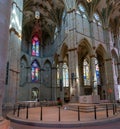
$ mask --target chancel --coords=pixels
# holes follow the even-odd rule
[[[119,102],[120,98],[120,19],[120,0],[12,0],[6,1],[2,0],[0,3],[0,42],[0,94],[0,121],[1,123],[5,121],[5,129],[8,129],[15,125],[10,120],[6,120],[7,115],[6,110],[13,110],[16,104],[19,108],[18,104],[27,105],[36,105],[42,106],[39,104],[56,106],[58,99],[61,103],[60,107],[66,104],[95,104]],[[0,128],[3,128],[0,123]]]

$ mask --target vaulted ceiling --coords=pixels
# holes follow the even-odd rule
[[[64,9],[66,9],[65,5],[65,1],[67,0],[24,0],[23,15],[23,36],[25,35],[27,41],[30,36],[32,31],[35,24],[35,12],[36,10],[40,12],[40,19],[39,19],[41,27],[42,33],[42,39],[45,41],[43,42],[48,42],[48,40],[53,38],[55,29],[57,27],[59,28],[61,24],[61,21]],[[100,14],[101,18],[105,21],[102,21],[106,24],[109,20],[109,25],[111,28],[113,32],[117,32],[119,30],[120,20],[120,0],[92,0],[92,2],[91,3],[87,3],[86,0],[75,0],[77,6],[79,3],[83,3],[86,8],[89,15],[92,15],[93,12],[96,11]]]
[[[35,18],[35,11],[39,11],[40,13],[40,18],[39,20],[42,32],[42,40],[43,38],[44,42],[47,42],[47,39],[52,39],[54,36],[54,32],[56,27],[60,27],[61,23],[62,16],[64,9],[64,4],[62,0],[53,0],[55,1],[51,0],[24,0],[23,13],[24,11],[23,20],[23,32],[25,35],[25,37],[30,37],[31,33],[33,30],[33,28],[35,24],[36,19]]]

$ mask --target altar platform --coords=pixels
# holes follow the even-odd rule
[[[114,106],[113,108],[113,103],[92,104],[87,104],[73,103],[68,103],[70,104],[66,104],[61,107],[59,106],[55,106],[31,107],[27,109],[28,108],[24,108],[20,109],[18,117],[18,110],[15,111],[17,112],[10,112],[7,116],[7,117],[11,122],[11,127],[15,128],[16,129],[22,128],[26,129],[30,128],[31,129],[38,129],[38,127],[48,127],[52,128],[57,127],[75,127],[93,125],[97,125],[102,123],[116,121],[114,120],[120,119],[119,116],[119,106],[116,110]],[[106,106],[107,104],[107,108],[106,110]]]

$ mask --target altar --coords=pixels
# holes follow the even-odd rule
[[[98,95],[82,95],[84,96],[79,96],[79,103],[100,103],[100,96]]]

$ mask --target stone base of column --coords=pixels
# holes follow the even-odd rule
[[[10,129],[10,121],[7,120],[2,118],[2,120],[0,120],[0,129]]]

